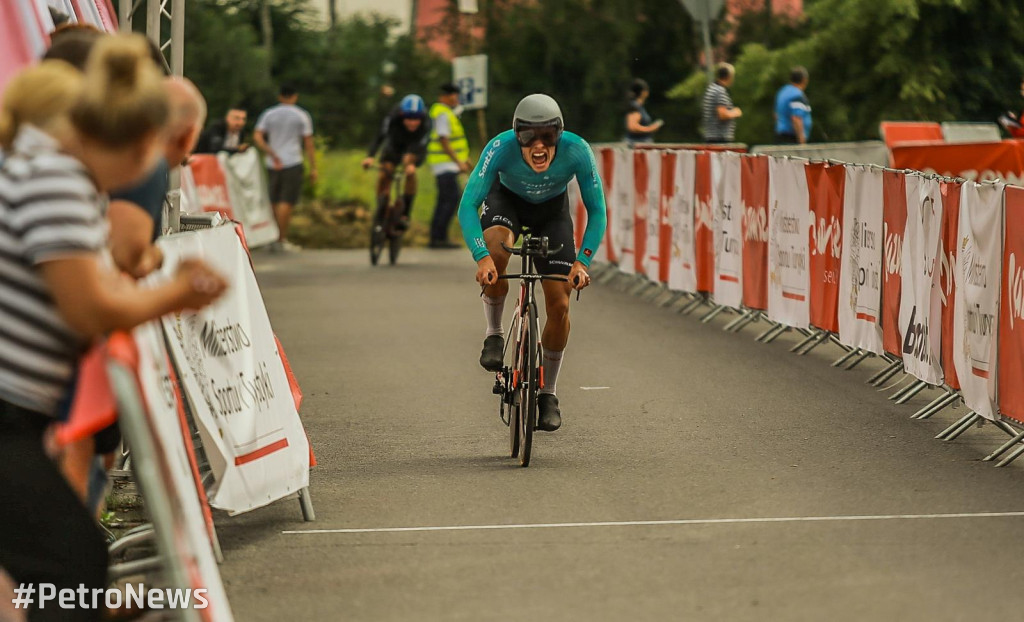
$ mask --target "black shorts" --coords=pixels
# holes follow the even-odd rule
[[[269,197],[272,204],[283,203],[295,205],[300,198],[304,177],[304,169],[302,163],[279,170],[268,169],[268,175]]]
[[[405,154],[411,154],[415,156],[415,164],[418,168],[423,162],[426,155],[426,147],[418,143],[409,145],[393,143],[389,140],[384,146],[380,158],[380,162],[392,164],[396,166],[400,164]]]
[[[546,236],[549,240],[549,248],[557,248],[560,244],[563,248],[545,259],[541,258],[536,259],[537,270],[542,274],[553,275],[568,275],[576,257],[573,225],[567,194],[563,193],[553,198],[538,204],[531,203],[511,191],[498,181],[493,186],[484,203],[481,215],[481,225],[484,230],[497,225],[511,230],[515,238],[519,237],[523,226],[527,226],[534,237]]]

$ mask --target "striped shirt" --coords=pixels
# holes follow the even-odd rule
[[[706,141],[725,142],[730,142],[734,140],[736,119],[721,120],[717,111],[720,106],[732,110],[733,104],[727,88],[717,82],[708,86],[703,99],[702,114],[705,137]]]
[[[0,399],[49,416],[57,416],[61,403],[69,391],[78,359],[86,345],[85,339],[73,331],[61,317],[39,269],[45,262],[77,255],[91,255],[103,250],[107,235],[106,222],[99,206],[99,193],[80,162],[59,152],[56,141],[35,127],[25,126],[19,131],[14,144],[0,168]]]

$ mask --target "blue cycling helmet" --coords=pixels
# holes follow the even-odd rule
[[[426,115],[426,106],[423,98],[415,94],[411,94],[404,97],[400,103],[400,111],[402,116],[406,118],[418,118],[423,119]]]

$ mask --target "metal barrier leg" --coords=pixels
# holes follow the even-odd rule
[[[814,349],[823,343],[829,341],[830,333],[822,331],[812,343],[805,349],[801,352],[798,352],[798,355],[802,356],[806,355]]]
[[[723,331],[730,332],[739,324],[748,317],[751,312],[750,310],[743,310],[737,317],[733,319],[723,327]]]
[[[108,552],[111,558],[115,557],[123,553],[127,549],[131,547],[151,542],[154,540],[155,533],[152,524],[147,524],[135,529],[119,538],[109,545]]]
[[[764,340],[764,343],[771,343],[780,336],[785,333],[792,329],[791,327],[783,325],[779,325],[779,330]]]
[[[720,314],[728,309],[728,308],[722,305],[718,305],[699,320],[703,323],[708,323]]]
[[[927,384],[920,380],[915,380],[915,381],[899,390],[891,396],[889,398],[890,401],[894,401],[901,398],[912,390],[922,385],[926,385]]]
[[[895,375],[904,371],[903,363],[899,363],[899,364],[886,371],[881,377],[873,383],[872,382],[873,386],[880,386],[889,381]]]
[[[758,322],[764,315],[759,311],[752,311],[747,318],[746,318],[738,325],[734,328],[732,332],[738,333],[744,329],[748,325],[754,322]]]
[[[961,396],[953,391],[940,396],[911,416],[911,419],[923,420],[931,417],[956,401]]]
[[[671,296],[661,303],[659,306],[663,308],[667,308],[673,306],[685,295],[679,292],[670,292]]]
[[[973,416],[960,427],[946,436],[943,440],[947,442],[954,440],[964,433],[980,420],[982,419],[980,415],[972,412]]]
[[[839,367],[843,365],[860,353],[862,352],[859,348],[855,348],[845,353],[842,357],[831,364],[831,367]]]
[[[158,557],[152,557],[144,559],[125,562],[111,565],[108,569],[107,574],[108,582],[115,582],[119,579],[131,576],[150,573],[156,571],[161,570],[164,566],[162,558]]]
[[[951,436],[963,428],[965,429],[969,427],[980,417],[972,411],[966,414],[954,423],[935,436],[934,438],[938,440],[951,440]]]
[[[1015,450],[1009,455],[994,466],[1001,467],[1005,466],[1009,464],[1015,460],[1022,454],[1024,454],[1024,445]]]
[[[869,358],[876,356],[869,351],[862,351],[860,355],[853,360],[850,364],[846,366],[845,370],[848,371],[852,370],[865,360]]]
[[[1009,440],[992,453],[984,458],[983,461],[992,461],[1000,457],[1014,446],[1024,440],[1024,431],[1016,434]]]
[[[769,320],[770,327],[763,332],[757,337],[756,336],[755,341],[762,342],[766,339],[769,334],[780,328],[781,324],[775,323]]]
[[[698,294],[691,303],[685,306],[679,310],[679,314],[684,315],[688,315],[697,308],[704,304],[704,299]]]
[[[791,348],[790,351],[796,353],[816,339],[820,339],[820,334],[812,332],[810,335],[796,345]]]
[[[596,283],[604,285],[615,279],[619,272],[615,266],[609,264],[607,269],[603,270],[594,280]]]
[[[880,378],[894,369],[896,369],[902,366],[902,361],[898,360],[894,360],[889,363],[889,365],[872,376],[866,381],[866,384],[875,384],[878,380]]]
[[[308,522],[312,522],[316,520],[315,513],[312,502],[311,496],[307,486],[299,491],[299,499],[304,521]]]
[[[914,387],[904,395],[895,401],[896,404],[904,404],[918,394],[923,390],[932,386],[922,381],[919,385]]]

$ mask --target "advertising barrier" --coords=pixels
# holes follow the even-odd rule
[[[806,165],[805,170],[807,180],[810,211],[809,268],[809,310],[810,324],[820,329],[834,333],[839,331],[838,318],[839,277],[843,238],[842,233],[845,170],[843,166],[814,162]]]
[[[697,290],[696,255],[695,244],[695,217],[694,210],[696,191],[695,185],[696,175],[696,154],[691,151],[667,151],[663,164],[666,168],[671,167],[675,172],[673,181],[668,187],[671,194],[665,198],[669,206],[672,235],[672,247],[668,282],[670,289],[694,294]],[[674,160],[674,164],[667,160]]]
[[[712,206],[713,180],[710,153],[697,153],[695,159],[694,240],[695,264],[697,291],[709,293],[714,292],[714,239]]]
[[[615,206],[609,216],[613,241],[619,260],[618,265],[620,270],[628,274],[634,274],[637,270],[637,263],[635,255],[635,219],[634,196],[635,192],[634,177],[634,160],[632,151],[624,149],[614,149],[614,180],[612,201]]]
[[[956,280],[954,275],[959,242],[958,233],[962,184],[958,182],[944,181],[939,183],[942,200],[943,217],[940,238],[939,263],[938,267],[942,310],[942,325],[941,346],[942,364],[945,384],[951,388],[960,389],[954,358],[953,322],[957,287]]]
[[[939,246],[939,237],[942,221],[942,205],[938,180],[917,175],[906,175],[907,217],[902,252],[902,292],[900,304],[899,323],[903,337],[902,355],[905,371],[932,385],[939,385],[943,379],[941,364],[941,299],[937,265]]]
[[[635,266],[637,273],[646,275],[651,280],[658,281],[660,276],[660,208],[661,176],[660,172],[661,162],[660,153],[653,151],[633,151],[635,193],[634,197],[635,217],[634,232]]]
[[[723,305],[734,308],[741,308],[743,300],[743,261],[742,250],[743,228],[742,185],[742,156],[734,152],[719,152],[711,155],[713,168],[717,171],[714,197],[715,197],[713,220],[714,236],[714,300],[716,304]]]
[[[1005,192],[1003,249],[1001,258],[1002,264],[1002,277],[1000,285],[1000,308],[997,385],[1000,412],[1018,422],[1024,423],[1024,366],[1024,188],[1007,187]]]
[[[899,323],[900,307],[902,296],[902,262],[903,240],[906,229],[907,215],[907,184],[905,174],[893,171],[884,171],[883,176],[883,225],[884,251],[882,324],[884,351],[902,359],[902,334]]]
[[[842,343],[876,354],[883,353],[881,322],[883,267],[883,171],[874,167],[846,166],[845,171],[841,262],[837,303],[839,338]]]
[[[999,298],[1001,279],[1002,230],[1004,186],[1000,184],[963,184],[960,206],[958,236],[959,242],[954,273],[957,291],[954,307],[954,362],[965,404],[981,416],[994,420],[997,415],[996,398]]]
[[[752,156],[741,158],[741,192],[743,212],[742,221],[743,246],[742,251],[742,279],[743,305],[749,308],[763,311],[767,310],[768,252],[769,228],[768,223],[769,185],[769,158],[765,157]]]
[[[809,324],[809,309],[808,234],[810,222],[808,189],[804,161],[781,158],[772,158],[770,164],[769,203],[770,207],[769,226],[768,287],[768,316],[772,321],[791,327],[806,328]]]
[[[268,504],[308,486],[309,446],[293,400],[290,386],[248,257],[232,227],[217,228],[163,238],[158,242],[166,255],[162,275],[172,274],[180,257],[200,256],[228,279],[232,286],[220,300],[202,311],[166,317],[163,321],[173,357],[181,373],[181,381],[193,412],[216,480],[210,492],[210,505],[236,514]]]
[[[268,191],[263,178],[263,163],[256,149],[249,149],[241,153],[231,154],[224,152],[218,153],[217,158],[225,175],[230,202],[238,221],[242,223],[247,244],[253,249],[277,241],[279,237],[279,230],[270,201]]]

